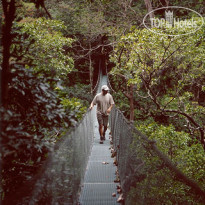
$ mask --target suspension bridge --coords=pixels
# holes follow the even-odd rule
[[[134,128],[134,126],[126,119],[121,111],[114,107],[109,118],[109,129],[106,134],[106,139],[103,145],[99,143],[100,137],[98,131],[98,125],[96,117],[96,109],[88,110],[81,121],[56,143],[54,149],[50,154],[40,173],[32,190],[32,194],[24,198],[19,204],[25,204],[34,205],[38,204],[59,205],[114,205],[120,202],[124,203],[123,197],[126,205],[126,195],[133,184],[133,178],[137,182],[143,181],[146,177],[145,169],[151,164],[146,165],[147,156],[157,157],[157,163],[151,165],[153,172],[157,172],[160,166],[160,171],[164,171],[168,175],[173,176],[184,185],[191,187],[192,191],[200,196],[204,196],[204,191],[193,181],[185,176],[181,171],[176,168],[168,157],[159,151],[154,141],[149,140],[147,137]],[[106,84],[110,85],[106,75],[102,76],[102,72],[99,72],[98,82],[95,88],[95,93],[99,93],[102,85]],[[134,151],[130,146],[133,142],[133,138],[138,143]],[[140,196],[136,201],[136,204],[146,204]]]
[[[105,137],[106,139],[103,144],[99,144],[100,137],[98,129],[98,123],[96,117],[94,117],[94,140],[91,152],[85,174],[84,182],[82,187],[82,191],[80,195],[80,204],[89,205],[98,205],[102,204],[113,205],[118,203],[116,199],[117,195],[117,185],[114,181],[116,180],[116,167],[113,163],[113,159],[111,158],[110,145],[109,135],[108,130]],[[100,92],[101,85],[107,84],[107,77],[103,76],[99,84],[98,92]],[[96,105],[94,111],[96,113]]]

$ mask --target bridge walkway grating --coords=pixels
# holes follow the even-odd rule
[[[113,158],[111,158],[109,134],[109,130],[107,130],[106,135],[106,139],[103,144],[99,144],[100,138],[98,127],[98,123],[95,115],[94,124],[94,139],[92,148],[84,178],[84,182],[81,189],[80,200],[79,199],[80,205],[111,205],[120,204],[116,202],[120,194],[117,194],[117,186],[120,184],[113,181],[117,178],[115,174],[117,168],[113,163]],[[101,84],[106,84],[106,79],[103,75]],[[116,193],[115,197],[112,196],[113,193]],[[96,106],[93,108],[96,109]]]

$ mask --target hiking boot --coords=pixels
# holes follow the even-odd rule
[[[100,138],[100,142],[98,143],[103,144],[103,139],[104,139],[102,135]]]

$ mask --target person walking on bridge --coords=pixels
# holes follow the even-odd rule
[[[108,117],[114,104],[114,101],[112,96],[109,92],[108,94],[109,89],[107,85],[103,85],[101,89],[101,93],[98,93],[94,98],[90,106],[90,109],[92,109],[94,105],[97,105],[97,118],[99,125],[100,143],[103,143],[103,140],[105,140],[105,134],[107,129],[108,121]]]

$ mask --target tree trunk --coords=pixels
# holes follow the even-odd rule
[[[150,19],[153,18],[154,18],[154,13],[150,11],[152,11],[153,10],[152,5],[150,0],[144,0],[145,4],[149,14]],[[151,12],[151,13],[150,14],[150,12]]]
[[[10,71],[9,58],[10,60],[10,49],[12,41],[12,34],[11,34],[13,22],[15,18],[15,13],[16,9],[15,4],[15,0],[11,0],[7,2],[7,0],[2,0],[1,4],[2,4],[4,15],[4,23],[2,27],[2,37],[1,41],[2,45],[2,58],[3,56],[2,62],[2,66],[1,64],[2,69],[0,69],[0,107],[2,106],[7,107],[8,101],[8,87]],[[0,122],[0,133],[5,129]],[[2,170],[2,162],[3,160],[1,156],[0,163],[0,170]],[[2,147],[2,138],[1,133],[0,136],[0,147]],[[2,181],[2,173],[0,173],[0,181]],[[0,188],[2,191],[2,185],[1,183]],[[1,119],[3,117],[1,116],[0,116]]]
[[[130,96],[129,100],[130,104],[130,122],[134,121],[134,101],[133,90],[133,86],[131,83],[130,88]]]
[[[92,66],[91,51],[91,42],[89,42],[89,76],[91,88],[91,94],[93,94],[93,70]]]
[[[166,6],[169,6],[169,0],[165,0],[166,4]]]
[[[1,104],[6,107],[7,106],[8,96],[8,87],[10,72],[10,66],[9,62],[10,56],[10,49],[12,41],[12,34],[11,34],[13,22],[15,18],[15,13],[16,9],[15,4],[15,0],[9,0],[11,1],[3,0],[2,1],[2,3],[4,15],[4,23],[2,29],[2,44],[3,52],[2,50],[3,58],[2,62],[1,79]]]

